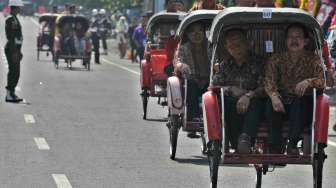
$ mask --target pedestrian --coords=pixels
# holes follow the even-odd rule
[[[166,0],[166,5],[167,9],[166,7],[167,12],[184,12],[185,10],[184,2],[181,0]]]
[[[134,63],[136,60],[136,47],[135,43],[133,39],[133,34],[135,29],[137,25],[136,26],[137,22],[136,24],[136,18],[133,18],[131,22],[131,24],[128,30],[128,37],[130,41],[130,54],[132,63]]]
[[[118,22],[116,27],[117,33],[118,43],[118,47],[120,54],[120,58],[124,58],[125,55],[127,50],[127,35],[129,27],[127,22],[126,17],[122,16],[121,16]]]
[[[206,9],[209,10],[221,10],[225,8],[223,5],[219,4],[216,3],[216,0],[199,0],[198,2],[194,4],[194,5],[190,10],[190,11]]]
[[[106,10],[104,9],[100,9],[99,12],[99,16],[98,14],[99,20],[99,25],[98,30],[100,37],[100,38],[102,41],[102,43],[105,56],[106,55],[108,54],[107,49],[108,51],[107,42],[107,28],[106,23],[107,25],[108,20],[106,16]]]
[[[6,34],[7,42],[5,46],[5,53],[8,63],[8,68],[7,83],[6,90],[7,88],[6,102],[15,102],[15,103],[23,101],[23,99],[19,97],[15,94],[15,89],[18,83],[20,75],[20,62],[23,56],[21,50],[23,39],[21,25],[17,17],[20,12],[22,6],[23,8],[23,2],[20,0],[10,0],[9,2],[10,12],[10,16],[6,19],[5,26],[5,30]]]
[[[100,54],[99,50],[100,46],[100,37],[98,31],[98,24],[99,26],[98,19],[98,11],[97,9],[93,9],[92,12],[92,18],[90,28],[91,37],[93,48],[95,58],[95,62],[96,64],[100,64]]]
[[[147,13],[141,17],[141,21],[140,23],[135,29],[132,37],[133,37],[134,42],[136,46],[136,50],[141,62],[141,61],[144,57],[144,53],[146,40],[146,36],[145,29],[148,19]]]

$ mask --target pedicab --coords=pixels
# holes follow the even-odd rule
[[[177,145],[179,132],[181,128],[185,132],[195,132],[200,134],[199,136],[202,142],[201,149],[202,153],[205,154],[207,149],[205,140],[204,127],[202,118],[202,114],[200,113],[199,121],[195,121],[187,117],[188,112],[187,104],[188,106],[187,100],[188,90],[187,86],[189,81],[191,81],[187,79],[188,75],[176,75],[168,78],[167,83],[168,112],[168,119],[167,126],[169,130],[170,140],[170,157],[173,161],[175,158]],[[197,10],[189,13],[182,21],[176,33],[176,37],[179,37],[182,42],[187,38],[187,32],[190,26],[195,23],[199,23],[205,28],[205,36],[210,29],[212,21],[215,17],[220,11],[218,10]],[[201,104],[201,99],[199,99],[199,107]]]
[[[57,69],[59,68],[59,62],[62,58],[66,64],[68,68],[72,68],[72,63],[76,60],[81,60],[84,67],[90,72],[90,67],[91,53],[92,47],[88,31],[89,27],[89,21],[86,17],[78,15],[62,15],[57,18],[56,23],[56,32],[54,40],[54,62]]]
[[[149,97],[154,97],[158,98],[158,104],[165,106],[166,104],[166,82],[168,77],[164,70],[169,63],[169,55],[168,51],[173,49],[167,49],[166,46],[168,40],[174,40],[175,32],[179,24],[185,13],[181,12],[177,13],[163,11],[154,15],[149,19],[146,30],[148,38],[145,49],[145,59],[141,63],[141,75],[140,79],[142,92],[141,95],[143,106],[143,119],[147,119],[147,108]],[[163,98],[163,101],[160,100]]]
[[[39,25],[40,23],[39,32],[37,38],[37,60],[39,60],[40,56],[40,52],[46,52],[46,54],[48,57],[50,52],[51,54],[53,59],[53,47],[55,30],[55,26],[56,20],[58,16],[57,14],[42,14],[39,18]]]
[[[254,166],[256,170],[256,188],[261,187],[262,181],[262,176],[269,172],[269,168],[275,164],[285,164],[312,165],[313,169],[313,180],[314,188],[322,188],[322,178],[323,166],[326,156],[324,149],[327,145],[329,114],[329,97],[324,94],[316,96],[316,89],[314,89],[313,114],[311,117],[312,123],[302,132],[302,143],[301,150],[299,155],[276,154],[269,154],[267,143],[268,135],[266,123],[262,122],[258,128],[257,135],[254,146],[251,154],[241,154],[233,152],[228,142],[228,138],[227,123],[225,122],[224,107],[224,86],[211,84],[208,92],[203,95],[203,110],[205,129],[207,136],[208,155],[210,171],[211,186],[215,188],[217,185],[218,169],[219,165],[228,164],[249,164]],[[225,9],[214,19],[209,38],[213,52],[211,61],[213,66],[216,60],[223,51],[219,49],[224,37],[224,32],[231,28],[236,28],[245,30],[248,38],[253,43],[252,51],[257,55],[267,58],[273,53],[283,52],[285,48],[285,31],[289,24],[299,23],[305,26],[308,30],[310,36],[309,40],[312,45],[311,53],[317,53],[322,61],[323,33],[319,25],[313,17],[302,10],[289,8],[238,8],[234,7]],[[282,132],[283,137],[286,139],[289,133],[285,122]]]

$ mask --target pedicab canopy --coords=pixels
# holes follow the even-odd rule
[[[173,12],[161,11],[161,12],[154,14],[149,20],[146,29],[147,33],[151,33],[152,32],[154,27],[156,27],[157,24],[166,23],[174,23],[179,24],[186,14],[185,12]]]
[[[56,22],[57,17],[59,16],[58,14],[54,14],[46,13],[47,14],[42,14],[39,18],[39,23],[44,22]]]
[[[177,30],[176,35],[178,37],[182,37],[184,32],[189,25],[196,22],[204,20],[212,20],[222,11],[220,10],[197,10],[189,13],[182,21]]]
[[[84,30],[87,31],[89,28],[90,24],[88,18],[84,17],[86,16],[78,15],[62,15],[58,17],[56,21],[57,28],[62,28],[64,24],[69,23],[73,24],[80,23],[82,24]]]
[[[220,35],[223,33],[223,29],[232,28],[244,28],[248,29],[253,25],[271,25],[275,27],[279,27],[296,23],[299,23],[305,26],[314,36],[317,40],[314,42],[318,42],[319,49],[323,44],[323,33],[319,24],[309,13],[305,11],[300,9],[290,8],[268,8],[246,7],[231,7],[225,9],[218,14],[215,18],[212,24],[210,34],[208,38],[209,42],[215,45],[219,40]],[[283,32],[286,28],[285,27],[281,29]]]

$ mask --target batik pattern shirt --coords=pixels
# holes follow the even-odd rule
[[[266,65],[265,80],[265,90],[270,97],[275,95],[279,96],[286,95],[295,95],[296,85],[302,81],[307,80],[311,88],[318,88],[323,89],[325,86],[325,81],[324,77],[323,68],[320,58],[316,54],[312,53],[306,52],[304,54],[297,62],[293,62],[287,52],[280,54],[275,54]]]
[[[220,67],[220,71],[214,74],[213,79],[212,85],[219,86],[227,86],[231,87],[234,86],[250,91],[254,91],[254,97],[260,97],[264,96],[264,88],[263,84],[264,82],[263,78],[264,76],[264,72],[263,63],[261,59],[254,56],[250,55],[242,65],[238,65],[232,57],[219,63]]]

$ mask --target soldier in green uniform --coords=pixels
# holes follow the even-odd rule
[[[5,53],[8,63],[8,69],[9,69],[7,77],[7,83],[6,90],[7,88],[6,102],[20,102],[24,99],[19,98],[15,93],[15,89],[19,80],[20,72],[20,62],[23,56],[21,50],[23,40],[21,28],[21,25],[17,17],[20,12],[21,8],[23,4],[21,0],[10,0],[9,5],[11,10],[10,15],[6,20],[5,27],[7,42],[5,48]]]

